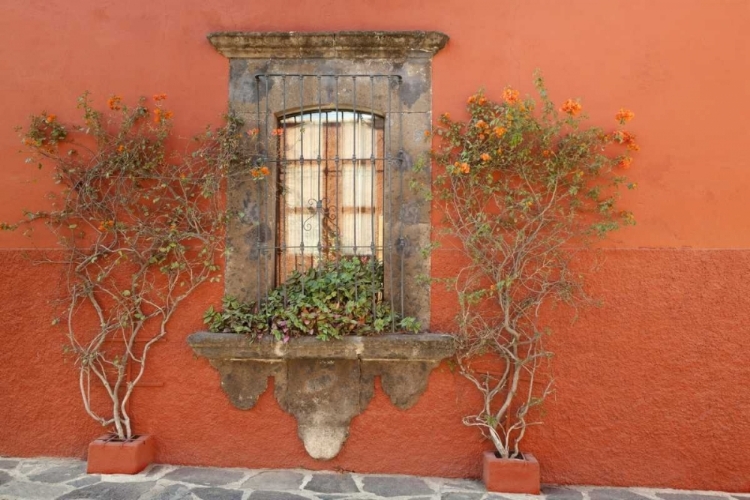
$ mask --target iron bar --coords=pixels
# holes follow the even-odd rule
[[[325,185],[325,184],[321,175],[321,162],[322,140],[324,133],[322,127],[322,115],[321,111],[322,97],[322,86],[321,77],[317,76],[318,90],[318,127],[317,131],[318,139],[317,170],[318,175],[317,196],[318,205],[316,206],[318,221],[318,266],[323,260],[322,252],[323,234],[323,220],[320,218],[323,210],[323,197],[321,194],[321,184]]]
[[[387,183],[386,187],[388,200],[388,229],[389,233],[387,245],[389,254],[388,267],[390,272],[389,289],[389,295],[391,311],[395,311],[393,283],[394,279],[393,242],[393,228],[395,221],[393,214],[393,193],[391,188],[392,184],[393,166],[391,152],[392,151],[391,136],[393,131],[392,120],[393,119],[391,94],[392,90],[392,81],[389,77],[387,87],[387,114],[386,121],[387,133],[385,134],[388,142],[385,146],[386,163],[384,176]],[[395,315],[392,315],[392,331],[396,330],[395,319]]]
[[[404,163],[403,134],[403,100],[401,96],[401,82],[400,78],[397,82],[398,93],[397,91],[399,114],[398,112],[399,122],[399,132],[398,136],[399,144],[399,161]],[[404,305],[404,266],[405,248],[402,248],[399,258],[400,266],[400,297],[401,315],[403,318],[405,306]],[[404,165],[399,163],[399,200],[402,205],[404,202]],[[401,219],[401,214],[399,214],[399,244],[404,245],[405,241],[403,237],[403,222]]]
[[[371,229],[371,242],[370,247],[371,251],[370,268],[371,266],[372,309],[373,317],[376,317],[376,294],[375,271],[376,252],[375,245],[375,217],[377,209],[375,198],[375,193],[377,181],[375,159],[374,160],[376,146],[375,125],[375,116],[372,110],[374,109],[374,77],[370,77],[370,109],[371,125],[370,123],[371,133],[370,152],[371,164],[370,191]]]

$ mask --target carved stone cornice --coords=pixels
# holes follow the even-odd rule
[[[445,46],[449,37],[442,33],[434,31],[342,31],[336,32],[218,32],[208,34],[208,39],[218,52],[229,58],[272,59],[306,59],[315,58],[404,60],[409,57],[431,57]]]

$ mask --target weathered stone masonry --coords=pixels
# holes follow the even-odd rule
[[[328,109],[355,109],[365,106],[385,116],[387,156],[400,159],[389,167],[397,170],[405,189],[385,190],[385,205],[392,208],[384,213],[386,230],[403,236],[403,243],[395,252],[385,252],[386,282],[392,277],[391,269],[403,270],[403,298],[400,286],[384,286],[395,302],[404,304],[404,315],[416,317],[424,325],[430,325],[429,286],[422,278],[430,275],[430,258],[419,251],[430,244],[430,205],[409,187],[412,182],[428,186],[431,180],[428,158],[430,144],[424,132],[431,130],[431,57],[446,44],[448,37],[440,32],[410,32],[267,33],[218,33],[209,35],[210,42],[230,60],[229,99],[230,109],[260,130],[261,144],[277,125],[268,116],[279,116],[321,106]],[[226,294],[246,300],[255,300],[273,288],[273,256],[266,255],[275,231],[275,195],[272,189],[261,192],[251,179],[236,179],[229,183],[227,196],[229,208],[243,215],[229,226],[228,246],[231,250],[226,262]],[[310,86],[302,90],[260,84],[257,75],[293,75],[302,74],[341,75],[340,82],[327,78],[320,81],[320,88]],[[385,90],[379,87],[374,95],[367,86],[351,87],[346,76],[375,74],[401,77],[398,87]],[[412,167],[418,162],[424,162],[425,168],[417,173]],[[275,162],[270,162],[271,178],[277,175]],[[271,158],[277,153],[270,147],[268,153]]]
[[[317,459],[331,459],[337,455],[348,435],[348,427],[352,418],[364,411],[373,396],[375,377],[381,377],[381,386],[394,405],[401,409],[407,409],[414,405],[426,388],[431,371],[444,359],[454,354],[453,337],[444,334],[390,335],[371,337],[347,337],[325,343],[314,338],[296,338],[287,343],[277,342],[269,337],[257,341],[243,335],[200,332],[189,336],[188,341],[196,354],[207,358],[221,375],[221,385],[234,406],[244,410],[251,409],[268,386],[268,377],[275,378],[275,396],[281,407],[298,420],[298,434],[310,455]]]
[[[428,157],[430,145],[424,133],[431,130],[431,57],[447,43],[447,36],[438,32],[409,32],[267,33],[217,33],[209,35],[210,43],[230,60],[229,108],[243,118],[249,127],[257,127],[273,180],[278,175],[275,149],[269,139],[281,116],[314,109],[366,110],[385,118],[385,156],[393,160],[385,167],[398,173],[400,189],[385,189],[385,205],[390,208],[384,215],[386,230],[400,235],[396,251],[384,252],[386,298],[403,304],[403,315],[416,317],[425,327],[430,321],[429,286],[419,278],[430,275],[430,260],[420,251],[430,244],[430,206],[416,191],[402,188],[416,182],[428,186],[431,180]],[[313,338],[293,339],[287,344],[270,339],[256,340],[233,334],[195,333],[187,340],[198,355],[208,358],[221,375],[221,385],[235,408],[250,410],[267,387],[269,376],[275,378],[275,396],[281,407],[298,420],[298,434],[312,458],[328,460],[336,456],[348,436],[350,419],[364,411],[373,396],[375,377],[380,377],[383,389],[395,406],[404,410],[414,405],[426,388],[431,371],[454,352],[453,339],[447,335],[391,335],[376,337],[350,337],[325,343]],[[227,197],[229,208],[242,214],[228,229],[225,292],[242,300],[255,301],[274,287],[274,244],[276,225],[276,193],[249,179],[234,179],[229,183]],[[307,88],[275,84],[264,75],[317,76]],[[388,86],[356,86],[353,76],[386,75]],[[393,269],[399,269],[399,285],[390,282]],[[425,168],[418,171],[411,167],[425,161]]]

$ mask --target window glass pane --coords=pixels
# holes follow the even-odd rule
[[[321,136],[321,128],[318,123],[317,114],[314,121],[311,117],[314,115],[303,115],[307,118],[300,123],[287,125],[284,140],[284,155],[287,160],[299,160],[301,156],[306,160],[310,160],[317,159],[318,155],[325,157],[325,148],[324,137]]]
[[[373,193],[377,187],[373,185],[373,170],[372,165],[367,162],[358,163],[356,167],[350,163],[344,165],[342,169],[342,184],[340,189],[343,194],[342,199],[342,205],[348,207],[373,207]]]
[[[355,155],[357,159],[369,159],[372,153],[373,132],[372,121],[369,116],[365,118],[360,115],[360,119],[354,119],[354,117],[341,123],[339,134],[339,156],[344,159],[352,159]]]
[[[365,214],[358,214],[346,213],[342,215],[341,226],[341,237],[342,253],[347,254],[372,254],[371,248],[373,232],[373,215],[369,213]],[[378,245],[376,233],[376,240],[375,245]],[[356,242],[356,251],[355,247]]]
[[[327,112],[288,116],[281,122],[285,132],[281,142],[281,153],[285,160],[280,219],[283,243],[287,257],[281,274],[288,274],[292,269],[312,265],[321,257],[329,254],[317,252],[319,245],[334,248],[339,247],[343,255],[370,255],[374,244],[376,257],[382,258],[383,235],[382,194],[382,164],[378,164],[374,173],[371,157],[382,158],[382,119],[375,117],[376,124],[373,128],[373,116],[349,112]],[[302,251],[301,244],[304,244],[304,259],[300,260]],[[320,167],[317,160],[319,154],[322,160]],[[338,155],[340,162],[333,162]],[[358,161],[351,161],[355,155]]]
[[[284,181],[285,187],[284,196],[286,207],[315,208],[317,201],[322,199],[321,186],[321,180],[322,172],[319,176],[318,166],[306,162],[301,168],[299,164],[291,164],[286,166]]]
[[[309,213],[288,213],[286,219],[286,238],[287,252],[294,254],[302,253],[302,249],[301,244],[304,243],[304,252],[307,254],[317,253],[318,245],[320,238],[320,227],[318,217],[314,212]]]

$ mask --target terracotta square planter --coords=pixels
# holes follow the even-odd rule
[[[135,474],[143,470],[153,461],[155,454],[155,439],[149,435],[136,436],[130,441],[118,441],[116,435],[110,434],[100,437],[89,444],[87,463],[87,474]]]
[[[505,459],[496,457],[494,451],[486,451],[483,456],[483,470],[482,479],[488,491],[496,492],[538,494],[540,493],[540,471],[539,464],[533,455],[528,453],[523,454],[524,459]]]

